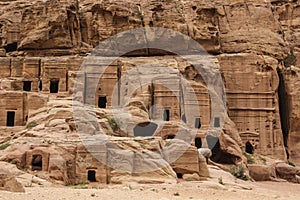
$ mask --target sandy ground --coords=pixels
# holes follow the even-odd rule
[[[289,200],[299,200],[300,194],[300,185],[292,184],[284,182],[279,183],[271,182],[250,183],[251,187],[246,189],[238,188],[230,185],[226,186],[205,182],[181,182],[181,183],[170,185],[163,184],[159,185],[138,185],[134,184],[120,185],[104,186],[92,189],[85,189],[85,187],[74,186],[64,187],[56,187],[52,186],[42,187],[43,186],[26,187],[26,193],[13,193],[4,191],[0,191],[0,199],[7,200],[17,199],[28,200],[37,200],[41,199],[46,200],[50,199],[65,200],[71,199],[73,200],[94,199],[117,200],[130,199],[128,200],[153,199],[159,200],[176,199],[195,199],[202,200],[206,199],[215,200],[222,200],[226,199],[235,200],[251,199],[258,200],[284,199]]]
[[[181,180],[176,184],[143,184],[129,183],[121,185],[100,185],[96,183],[91,183],[87,185],[68,186],[54,185],[51,183],[37,177],[32,178],[33,176],[29,174],[24,174],[18,177],[18,179],[25,187],[25,193],[15,193],[4,191],[0,191],[0,200],[41,200],[70,200],[98,199],[109,200],[164,200],[188,199],[207,200],[205,199],[214,200],[271,200],[275,199],[284,200],[300,200],[300,184],[294,184],[286,182],[258,182],[244,181],[237,179],[227,172],[225,172],[214,166],[209,166],[209,169],[211,178],[205,181],[200,181],[190,182]]]

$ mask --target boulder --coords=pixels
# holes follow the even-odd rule
[[[290,182],[299,183],[299,176],[296,174],[299,174],[300,169],[298,167],[294,167],[285,163],[277,163],[275,166],[276,174],[278,178],[284,179]]]
[[[272,166],[264,165],[254,164],[250,164],[248,165],[249,173],[250,177],[252,178],[256,181],[268,181],[273,180],[276,176],[276,174],[274,168]]]

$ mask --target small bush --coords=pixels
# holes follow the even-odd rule
[[[34,122],[31,122],[25,127],[30,130],[31,129],[38,125],[38,124]]]
[[[10,143],[6,142],[8,143],[5,143],[1,145],[0,146],[0,150],[3,150],[10,146]]]
[[[13,164],[17,164],[17,161],[15,160],[13,160],[9,163]]]
[[[113,130],[115,130],[119,128],[117,121],[113,118],[107,117],[109,116],[105,116],[103,117],[107,119],[109,124]]]
[[[167,147],[171,145],[173,143],[169,141],[167,143],[166,141],[165,147]]]
[[[244,155],[247,159],[247,164],[254,164],[255,162],[254,157],[253,159],[252,155],[245,152]]]
[[[245,180],[245,181],[249,180],[249,177],[245,175],[245,172],[243,166],[241,165],[237,166],[233,165],[230,168],[230,173],[234,176],[239,179]]]

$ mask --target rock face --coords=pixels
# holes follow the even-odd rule
[[[9,147],[12,153],[1,153],[1,160],[9,161],[16,160],[19,166],[34,170],[47,171],[50,178],[70,183],[81,181],[90,176],[101,182],[120,182],[133,179],[133,171],[127,173],[111,170],[98,163],[99,168],[88,165],[86,159],[92,159],[79,143],[78,135],[82,129],[87,135],[95,135],[101,131],[108,135],[132,137],[142,134],[159,136],[165,139],[182,139],[198,148],[210,148],[212,152],[211,160],[225,164],[237,164],[244,161],[243,152],[257,153],[281,159],[288,158],[296,162],[300,154],[299,143],[299,83],[298,79],[300,63],[299,30],[300,2],[294,1],[266,0],[268,1],[218,0],[202,2],[192,0],[170,1],[132,1],[52,0],[26,0],[0,1],[0,144],[10,141],[23,145]],[[89,53],[101,42],[124,31],[143,27],[164,27],[188,35],[204,48],[211,55],[207,57],[216,68],[201,60],[204,70],[208,69],[220,71],[226,89],[219,88],[221,80],[217,77],[210,79],[221,95],[212,94],[205,76],[196,71],[196,67],[183,58],[160,49],[144,48],[129,52],[119,59],[114,57],[132,44],[151,43],[153,38],[148,31],[143,32],[143,37],[137,38],[130,36],[118,43],[111,43],[111,50],[105,53],[110,56],[104,62],[97,60],[85,62],[85,71],[77,73]],[[159,182],[163,179],[175,181],[174,171],[178,174],[193,174],[205,169],[205,164],[198,156],[198,151],[193,147],[189,147],[180,160],[154,173],[157,176],[146,179],[150,182]],[[78,109],[82,106],[79,102],[99,107],[94,114],[81,112],[76,113],[77,118],[83,120],[79,127],[74,118],[71,102],[72,97]],[[149,149],[144,146],[127,152],[135,158],[124,158],[131,168],[133,162],[139,162],[139,153]],[[184,58],[196,59],[192,56],[190,43],[180,42],[174,48],[189,55]],[[222,113],[211,101],[226,101],[227,111]],[[143,142],[131,138],[130,140],[135,146]],[[168,160],[164,151],[158,159]],[[112,140],[112,146],[125,142]],[[86,89],[84,93],[78,92],[78,88]],[[103,73],[100,81],[96,76]],[[94,119],[87,124],[85,119]],[[125,144],[122,149],[131,148]],[[63,143],[56,138],[64,138]],[[183,41],[180,36],[177,41]],[[186,82],[182,82],[182,76]]]
[[[19,173],[21,172],[17,172],[17,169],[15,169],[9,164],[4,162],[0,162],[0,167],[1,165],[0,172],[0,190],[4,190],[12,192],[25,192],[24,188],[21,183],[16,180],[16,176],[21,174]]]

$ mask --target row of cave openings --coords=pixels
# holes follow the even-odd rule
[[[222,162],[226,161],[228,164],[228,160],[225,159],[221,156],[226,156],[222,150],[220,150],[220,146],[218,138],[212,137],[213,136],[208,136],[207,139],[208,144],[211,149],[213,154],[211,158],[214,161]],[[34,171],[42,171],[43,169],[43,159],[42,155],[38,154],[34,155],[32,155],[31,169]],[[91,182],[96,182],[96,170],[90,169],[88,170],[87,171],[87,180]],[[201,148],[202,144],[201,138],[196,138],[195,141],[195,145],[197,148]],[[177,177],[180,178],[182,178],[182,174],[178,173],[177,172]],[[248,147],[246,143],[246,152]],[[251,146],[252,149],[251,150],[253,154],[253,150],[252,146]],[[249,142],[249,145],[251,145],[251,144]]]
[[[58,93],[59,89],[59,79],[51,79],[50,82],[50,87],[49,89],[50,93]],[[23,91],[25,91],[30,92],[31,90],[32,85],[32,81],[23,81]],[[42,83],[40,80],[39,86],[39,90],[42,91]]]

